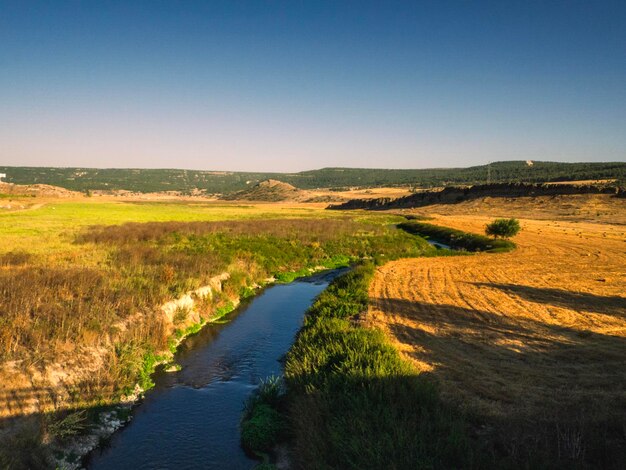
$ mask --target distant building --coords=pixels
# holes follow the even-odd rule
[[[0,173],[0,182],[2,182],[2,179],[5,178],[6,178],[6,174],[2,173]]]
[[[530,167],[534,165],[533,161],[531,160],[526,160],[527,167],[528,166]]]

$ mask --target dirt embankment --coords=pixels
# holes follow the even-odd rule
[[[320,203],[342,202],[354,199],[365,200],[383,198],[398,198],[410,194],[408,187],[389,188],[385,187],[373,188],[352,188],[339,191],[327,189],[320,189],[302,190],[290,184],[270,179],[261,182],[248,189],[231,194],[221,196],[222,200],[242,201],[275,202]]]
[[[430,216],[434,214],[462,216],[475,215],[479,217],[514,217],[522,219],[600,223],[604,225],[626,225],[626,199],[619,199],[607,194],[583,194],[585,195],[546,196],[515,198],[499,198],[487,197],[452,205],[448,204],[437,204],[421,208],[409,209],[402,209],[396,212],[403,214],[415,214],[425,216]],[[483,227],[477,228],[480,232]]]
[[[107,342],[109,347],[83,347],[78,350],[72,347],[53,363],[44,363],[34,359],[30,361],[11,361],[0,364],[0,419],[27,416],[65,408],[69,406],[75,406],[75,394],[79,389],[88,395],[89,384],[97,380],[114,356],[112,349],[117,340],[116,335],[122,334],[134,323],[141,323],[144,319],[142,314],[138,313],[111,326],[111,336]],[[159,310],[165,327],[171,336],[175,328],[183,330],[187,327],[202,322],[200,311],[205,300],[210,301],[214,294],[222,291],[222,282],[230,277],[227,272],[211,279],[209,284],[162,305]],[[230,299],[235,306],[240,299]],[[164,351],[165,356],[170,351]],[[136,397],[126,397],[130,400]]]
[[[489,197],[494,198],[510,198],[556,196],[586,194],[606,194],[624,198],[626,194],[623,189],[608,185],[563,185],[541,184],[507,183],[499,183],[462,187],[448,187],[441,189],[424,191],[398,198],[358,199],[354,199],[341,204],[328,206],[330,210],[351,210],[356,209],[379,210],[402,209],[421,207],[437,204],[456,204],[462,202]]]
[[[586,422],[601,423],[623,419],[626,413],[626,228],[613,220],[626,221],[626,205],[613,199],[617,206],[611,207],[608,214],[591,217],[594,221],[566,222],[554,211],[535,211],[529,206],[521,222],[523,230],[515,240],[519,249],[506,254],[397,260],[379,268],[370,290],[369,322],[384,331],[401,352],[421,370],[432,375],[440,385],[443,396],[478,416],[502,422],[535,423],[529,438],[542,439],[540,422],[556,428],[557,441],[565,431],[583,442]],[[490,214],[507,212],[509,205],[492,201],[487,207],[465,203],[455,206],[440,205],[417,211],[434,217],[433,223],[481,234]],[[538,220],[530,217],[546,218],[550,212],[554,220]],[[590,216],[578,213],[579,220]]]
[[[83,194],[72,191],[59,187],[41,184],[29,185],[18,185],[10,183],[0,182],[0,211],[16,211],[37,209],[43,205],[45,201],[52,199],[83,198]]]
[[[84,197],[82,193],[55,186],[43,184],[24,185],[20,185],[9,183],[0,182],[0,193],[9,196],[57,197],[63,198],[76,197]]]
[[[259,183],[248,189],[231,194],[222,196],[222,199],[227,200],[256,201],[269,202],[298,201],[308,198],[307,192],[301,190],[290,184],[271,179],[269,179]]]

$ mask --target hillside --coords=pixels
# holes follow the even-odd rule
[[[179,191],[185,193],[198,189],[210,194],[226,194],[248,189],[265,180],[272,179],[281,181],[301,189],[399,186],[432,187],[460,184],[484,184],[490,182],[526,182],[530,183],[581,180],[616,179],[626,181],[626,162],[602,163],[580,163],[536,162],[529,166],[525,161],[508,161],[464,168],[434,169],[390,169],[328,168],[292,173],[233,172],[168,169],[105,169],[83,168],[15,167],[0,166],[0,173],[7,173],[6,182],[18,184],[48,184],[76,191],[99,190],[125,190],[139,192]]]
[[[223,198],[229,200],[263,201],[269,202],[292,201],[302,199],[307,193],[287,183],[272,179],[268,179],[259,183],[248,189],[233,193]]]

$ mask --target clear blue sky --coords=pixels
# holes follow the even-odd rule
[[[380,2],[318,1],[255,2],[235,1],[0,1],[0,164],[39,166],[154,167],[235,170],[291,171],[331,166],[412,168],[473,165],[498,160],[525,159],[568,161],[626,161],[626,1],[527,1],[459,2],[436,1]]]

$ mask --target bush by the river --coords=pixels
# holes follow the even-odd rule
[[[521,229],[518,219],[512,218],[508,219],[500,218],[486,225],[485,232],[488,236],[491,236],[495,238],[507,239],[512,237],[518,234]]]

